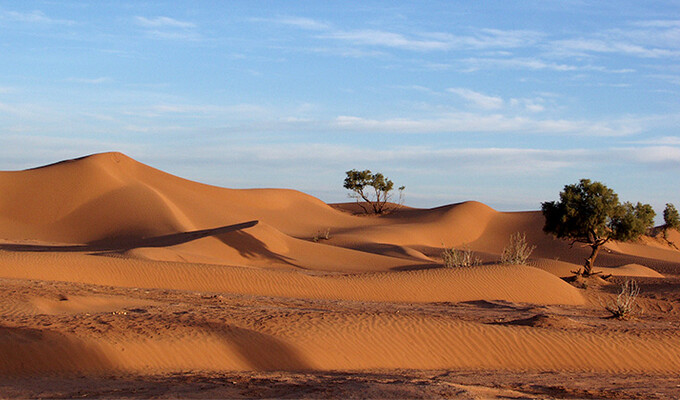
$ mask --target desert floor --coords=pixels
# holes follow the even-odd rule
[[[10,398],[90,397],[121,398],[387,398],[680,398],[680,252],[670,242],[680,244],[680,233],[671,231],[667,242],[658,235],[632,243],[609,243],[596,262],[602,271],[614,277],[568,283],[564,279],[583,262],[589,251],[543,234],[541,212],[499,212],[475,201],[428,209],[403,208],[382,217],[359,216],[352,204],[329,205],[297,191],[276,189],[238,190],[219,188],[181,179],[137,162],[119,153],[105,153],[24,171],[0,173],[0,396]],[[636,317],[626,321],[611,318],[605,307],[619,292],[621,283],[633,278],[641,289]],[[499,265],[500,254],[514,232],[522,232],[535,248],[529,266]],[[482,264],[471,268],[442,268],[442,247],[469,247]]]

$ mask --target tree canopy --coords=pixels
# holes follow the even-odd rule
[[[559,237],[586,244],[592,249],[591,255],[586,259],[583,271],[579,270],[577,274],[592,275],[594,262],[601,247],[610,240],[629,241],[637,239],[653,226],[655,213],[650,205],[638,203],[634,205],[628,202],[621,204],[616,193],[611,189],[599,182],[592,182],[587,179],[582,179],[576,184],[566,185],[560,195],[560,201],[542,202],[542,211],[545,218],[544,231]]]
[[[354,169],[346,172],[346,176],[343,187],[351,191],[349,196],[356,199],[358,203],[366,213],[382,214],[390,209],[388,205],[394,185],[392,181],[388,179],[381,173],[373,173],[369,170],[358,171]],[[405,187],[402,186],[397,189],[400,191],[400,196]],[[362,199],[367,205],[361,203]]]
[[[667,203],[663,213],[664,221],[665,225],[664,226],[664,230],[671,229],[676,229],[680,228],[680,217],[678,212],[674,205],[670,203]]]

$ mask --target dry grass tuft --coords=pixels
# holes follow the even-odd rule
[[[463,246],[463,249],[449,248],[445,248],[442,254],[442,258],[444,263],[444,266],[448,268],[459,268],[472,267],[477,266],[481,264],[481,260],[473,255],[474,254],[468,246]]]
[[[330,238],[330,228],[328,228],[324,231],[317,231],[312,238],[313,243],[314,242],[318,242],[321,240],[329,240]]]
[[[529,246],[527,242],[525,233],[520,233],[518,232],[510,236],[510,243],[503,250],[501,257],[501,264],[523,265],[527,265],[528,260],[536,246]]]

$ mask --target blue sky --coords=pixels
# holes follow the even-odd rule
[[[600,180],[618,192],[622,200],[650,202],[660,215],[664,203],[680,201],[680,1],[392,1],[386,2],[296,1],[0,1],[0,170],[16,170],[102,151],[121,151],[142,162],[189,179],[232,188],[267,187],[295,188],[330,202],[347,201],[342,184],[344,172],[352,168],[379,170],[406,189],[406,205],[428,207],[476,199],[500,210],[538,210],[541,201],[554,200],[563,186],[583,178]]]

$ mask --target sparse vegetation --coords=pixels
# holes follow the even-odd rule
[[[628,280],[621,286],[621,290],[615,301],[608,302],[605,306],[606,310],[610,312],[614,318],[617,318],[623,320],[627,320],[631,318],[636,314],[642,312],[642,308],[637,305],[637,298],[640,292],[639,286],[635,280]]]
[[[644,234],[652,227],[655,214],[650,205],[638,203],[634,205],[628,202],[623,204],[619,203],[618,195],[611,189],[599,182],[592,182],[587,179],[582,179],[578,184],[566,185],[560,195],[560,201],[546,202],[542,203],[542,211],[545,218],[544,232],[553,234],[559,238],[564,238],[572,240],[572,244],[579,242],[591,247],[591,254],[585,261],[584,268],[574,271],[575,275],[589,276],[600,273],[593,270],[595,260],[602,246],[610,240],[629,241],[633,240]]]
[[[526,234],[518,232],[511,235],[509,243],[503,250],[501,257],[501,264],[523,265],[527,265],[528,260],[536,246],[528,244],[526,240]]]
[[[445,248],[442,255],[444,266],[448,268],[464,268],[477,266],[481,264],[481,260],[477,258],[469,247],[465,245],[461,249],[451,248]]]
[[[327,230],[321,231],[317,231],[312,238],[313,243],[314,242],[318,242],[321,240],[329,240],[330,238],[330,228],[325,229]]]
[[[664,220],[663,233],[664,239],[668,240],[667,233],[669,229],[680,229],[680,217],[678,212],[674,205],[670,203],[667,203],[663,213]]]
[[[356,170],[351,170],[346,172],[346,176],[343,187],[351,191],[349,197],[356,199],[357,203],[366,213],[382,214],[393,209],[390,205],[391,193],[395,184],[381,173],[373,173],[369,170],[360,171]],[[396,203],[399,207],[403,201],[403,193],[405,186],[398,187],[399,193],[399,198]]]

